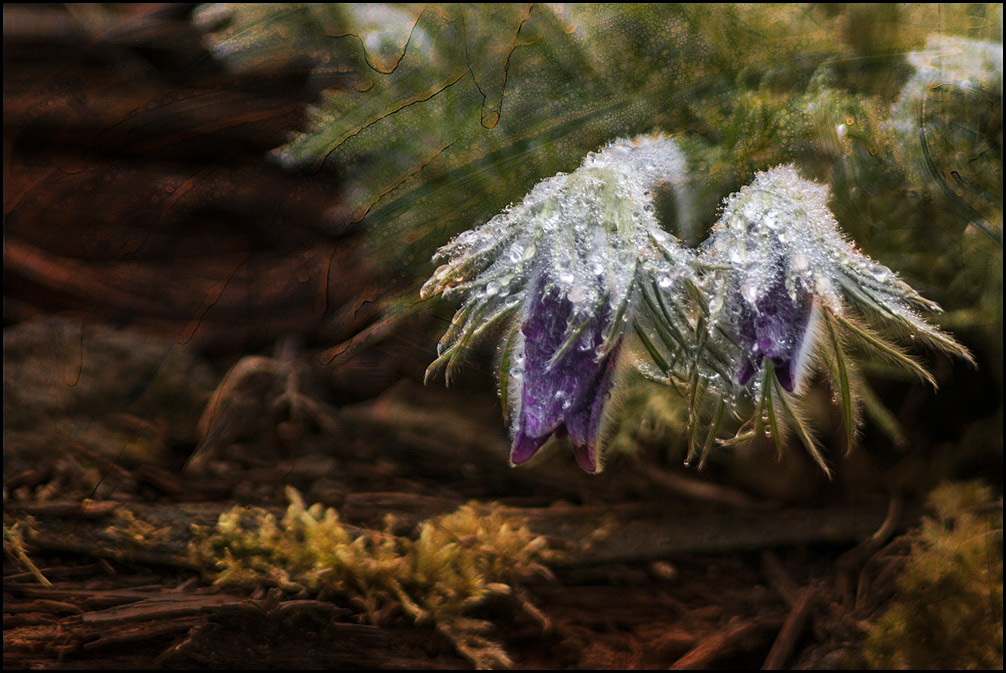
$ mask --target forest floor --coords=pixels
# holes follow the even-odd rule
[[[307,501],[334,507],[343,522],[357,531],[415,537],[417,526],[473,501],[500,503],[508,520],[525,524],[560,554],[545,575],[520,583],[520,600],[488,600],[472,614],[491,623],[485,637],[500,645],[518,668],[575,668],[842,667],[855,660],[861,629],[890,600],[910,545],[893,535],[907,518],[898,503],[789,505],[640,461],[619,461],[600,477],[581,475],[569,457],[558,454],[531,469],[507,467],[504,440],[469,419],[494,408],[492,398],[444,394],[424,409],[415,402],[430,397],[417,387],[401,386],[342,414],[359,424],[348,445],[274,460],[216,459],[210,475],[147,459],[108,458],[70,440],[46,461],[6,477],[8,520],[21,523],[37,574],[11,554],[5,561],[5,666],[13,668],[180,668],[189,666],[291,668],[449,668],[469,666],[432,623],[414,624],[407,614],[393,614],[376,626],[345,596],[288,588],[264,575],[259,583],[218,587],[191,554],[195,526],[213,526],[229,509],[263,509],[282,517],[288,486],[296,487]]]

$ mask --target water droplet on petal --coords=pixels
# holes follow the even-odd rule
[[[887,268],[878,264],[874,264],[869,270],[870,274],[877,280],[881,282],[887,281],[891,275],[891,271]]]
[[[768,210],[763,217],[763,222],[769,229],[774,230],[778,228],[779,224],[779,211],[773,208]]]
[[[815,284],[815,293],[824,300],[831,310],[841,312],[843,304],[830,279],[821,277],[816,279]]]
[[[721,293],[717,293],[709,302],[709,310],[711,315],[714,316],[719,313],[723,306],[724,302],[724,298]]]
[[[754,305],[759,295],[758,288],[758,283],[752,279],[748,279],[742,284],[741,293],[745,300]]]

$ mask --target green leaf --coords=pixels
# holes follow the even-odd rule
[[[499,395],[501,403],[501,407],[505,415],[509,413],[509,387],[511,379],[508,373],[510,368],[520,329],[520,325],[515,325],[510,331],[505,341],[500,362],[499,389]]]
[[[635,333],[653,361],[665,374],[669,372],[670,368],[669,364],[663,357],[659,350],[655,347],[643,328],[638,323],[634,323],[634,329]]]
[[[853,422],[853,405],[850,387],[850,382],[843,349],[834,324],[834,319],[829,311],[824,311],[824,321],[827,327],[835,363],[838,371],[839,387],[842,403],[843,420],[846,431],[846,446],[852,449],[855,432],[855,426]]]
[[[843,328],[843,336],[850,339],[853,343],[879,355],[884,359],[896,364],[909,371],[936,388],[936,381],[926,369],[896,346],[875,334],[865,327],[858,325],[844,316],[833,314],[834,317]]]
[[[798,437],[814,460],[825,473],[830,476],[831,471],[819,449],[806,427],[805,422],[794,408],[789,399],[785,390],[784,391],[773,373],[772,383],[778,395],[779,400],[787,415],[791,419],[793,427]]]
[[[726,408],[726,402],[721,398],[717,403],[717,407],[708,430],[703,447],[701,451],[701,459],[699,465],[700,469],[704,464],[704,462],[709,455],[711,451],[722,423],[723,416]],[[695,458],[691,448],[688,456],[685,461],[689,463]]]
[[[772,436],[776,446],[780,459],[783,451],[783,438],[776,417],[772,399],[772,387],[768,386],[764,392],[765,405]],[[770,363],[765,364],[767,374],[774,382],[776,378],[774,373],[774,369]]]

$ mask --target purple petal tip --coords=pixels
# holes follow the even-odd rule
[[[583,445],[576,445],[574,449],[576,460],[580,468],[586,472],[594,474],[598,472],[595,452],[592,447]]]
[[[794,369],[792,360],[783,360],[776,363],[775,372],[777,379],[784,390],[793,393],[795,386],[794,373]]]
[[[526,435],[523,431],[515,437],[510,457],[511,461],[514,465],[523,464],[532,458],[544,444],[548,437],[534,437]]]

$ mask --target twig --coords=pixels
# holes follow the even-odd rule
[[[763,665],[761,670],[780,670],[792,656],[797,644],[803,633],[812,605],[815,591],[813,586],[807,586],[801,591],[793,608],[787,617]]]
[[[772,587],[791,607],[795,606],[800,598],[800,588],[784,568],[778,558],[773,552],[767,550],[761,555],[762,565],[762,571]]]
[[[732,618],[725,629],[703,640],[673,664],[670,670],[697,669],[706,669],[737,652],[753,649],[763,641],[765,633],[779,626],[781,620],[776,616],[768,616],[745,621],[737,617]]]
[[[899,496],[892,496],[889,502],[887,514],[883,522],[871,537],[843,554],[835,563],[838,570],[838,589],[843,597],[845,606],[851,610],[855,604],[855,596],[853,592],[853,574],[858,571],[862,571],[864,565],[873,554],[880,550],[897,528],[903,512],[904,500]]]
[[[71,517],[76,519],[93,518],[101,518],[113,513],[121,507],[122,503],[114,501],[98,501],[86,499],[82,500],[57,500],[45,502],[38,502],[10,503],[7,507],[10,512],[20,512],[37,517],[52,517],[56,518]]]
[[[722,504],[739,508],[750,508],[767,509],[772,507],[772,503],[754,498],[739,490],[707,481],[689,477],[664,470],[652,465],[640,466],[636,468],[648,479],[654,483],[676,494],[697,500]]]
[[[123,629],[119,632],[101,636],[97,639],[83,644],[83,649],[91,652],[98,650],[112,648],[119,648],[125,645],[147,643],[157,638],[182,632],[187,632],[200,624],[205,620],[202,616],[190,617],[175,618],[163,623],[145,624],[138,628]]]
[[[21,566],[27,569],[36,580],[42,585],[47,587],[51,586],[51,582],[46,578],[30,559],[25,551],[20,532],[21,523],[15,523],[9,527],[5,525],[3,530],[4,534],[5,547],[18,561]]]
[[[25,603],[21,603],[13,605],[5,605],[4,610],[4,614],[30,613],[37,612],[59,614],[80,614],[84,611],[79,607],[70,603],[59,601],[43,599],[38,599]]]

